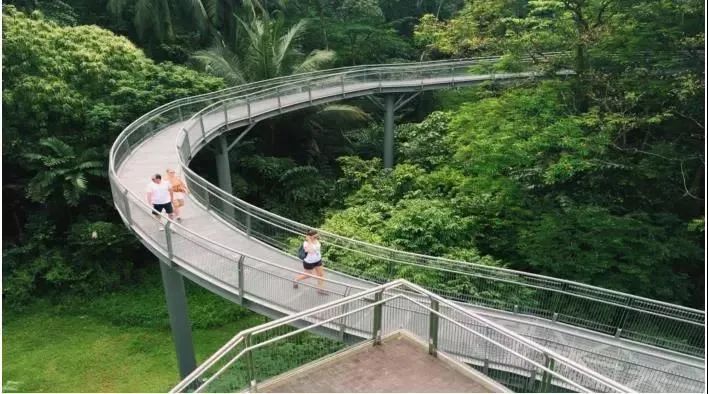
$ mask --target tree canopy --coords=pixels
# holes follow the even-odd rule
[[[396,167],[384,170],[380,161],[383,132],[380,110],[364,99],[293,113],[259,123],[231,153],[234,194],[277,213],[354,238],[416,252],[551,275],[696,307],[703,307],[704,163],[704,5],[696,0],[534,0],[446,1],[348,0],[235,1],[231,0],[104,0],[14,1],[3,9],[3,113],[3,160],[5,167],[4,295],[15,302],[54,291],[107,289],[127,281],[134,265],[147,258],[114,213],[105,175],[107,150],[121,129],[141,115],[170,100],[232,85],[326,67],[472,56],[503,55],[497,68],[518,69],[523,57],[548,74],[561,68],[574,69],[575,76],[422,94],[396,115]],[[383,268],[371,259],[328,251],[340,269],[376,276]],[[400,267],[396,274],[425,284],[476,291],[473,283],[452,283],[411,267]],[[214,180],[214,160],[206,149],[191,163],[195,170]]]
[[[3,7],[3,113],[8,114],[3,120],[3,162],[5,173],[3,192],[5,198],[3,292],[17,302],[32,294],[73,287],[88,289],[118,285],[129,276],[138,253],[137,242],[115,216],[106,175],[108,149],[120,131],[137,117],[155,107],[180,97],[211,91],[224,86],[222,81],[170,63],[156,64],[145,56],[141,50],[127,40],[95,26],[63,27],[44,19],[39,12],[28,16],[11,7]]]

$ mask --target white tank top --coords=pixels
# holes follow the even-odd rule
[[[319,241],[311,245],[308,241],[304,241],[303,246],[307,254],[304,260],[307,263],[316,263],[321,261],[321,245]]]

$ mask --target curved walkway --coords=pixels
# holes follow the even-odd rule
[[[372,286],[371,282],[330,270],[326,287],[331,296],[320,296],[308,284],[293,290],[290,280],[301,267],[297,259],[272,245],[276,234],[263,231],[251,234],[251,219],[266,222],[265,213],[225,195],[185,167],[193,155],[209,141],[225,131],[282,113],[321,103],[369,94],[413,91],[467,85],[493,80],[508,80],[532,77],[533,73],[475,75],[468,72],[474,61],[429,63],[431,66],[360,67],[282,79],[269,85],[263,83],[206,98],[213,103],[189,121],[175,121],[210,104],[205,100],[184,101],[142,117],[119,137],[111,152],[111,184],[116,207],[126,223],[155,254],[172,264],[188,278],[222,295],[241,302],[255,310],[273,315],[287,314],[308,309],[334,297],[342,297]],[[547,319],[468,305],[497,322],[529,338],[601,373],[637,391],[704,391],[704,359],[642,343],[640,338],[631,341],[579,327],[571,322],[562,323],[553,318]],[[150,174],[181,165],[194,194],[187,205],[182,223],[169,223],[165,231],[160,231],[160,226],[150,215],[144,196]],[[293,222],[269,222],[275,229],[293,231]],[[356,335],[356,323],[346,331]],[[649,314],[665,318],[660,310]],[[674,316],[669,316],[668,320],[685,322]],[[243,91],[256,93],[244,98]],[[455,347],[445,350],[455,354]],[[560,291],[570,291],[567,285]]]

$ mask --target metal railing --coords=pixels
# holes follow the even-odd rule
[[[342,343],[317,344],[313,346],[306,342],[303,348],[309,351],[296,362],[280,368],[272,368],[265,374],[253,360],[256,353],[270,347],[280,345],[318,327],[328,327],[332,329],[348,328],[361,332],[378,345],[386,335],[401,329],[416,335],[427,343],[429,353],[435,355],[440,348],[442,336],[457,349],[464,346],[478,351],[464,357],[452,356],[470,364],[480,360],[484,366],[483,371],[488,374],[490,369],[502,369],[509,373],[534,376],[531,388],[546,393],[554,386],[581,392],[633,392],[626,387],[498,325],[477,314],[466,310],[405,280],[398,280],[335,301],[243,331],[238,334],[175,387],[170,392],[182,392],[192,389],[196,392],[212,391],[227,392],[257,387],[258,382],[344,348]],[[413,313],[424,313],[427,317],[424,327],[400,323],[413,321],[404,317]],[[305,326],[298,329],[289,328],[296,322],[304,322]]]
[[[166,221],[163,231],[158,230],[162,224],[152,217],[151,208],[129,192],[113,194],[124,222],[135,232],[159,255],[187,273],[238,296],[242,303],[246,299],[286,314],[309,309],[320,305],[323,299],[317,292],[317,286],[301,281],[300,297],[294,297],[282,289],[292,289],[292,279],[300,271],[228,247],[207,239],[176,222]],[[631,384],[639,389],[649,384],[647,391],[658,391],[654,387],[667,392],[699,392],[703,390],[702,369],[693,364],[671,364],[677,361],[661,359],[650,353],[637,353],[629,358],[623,357],[625,349],[618,349],[622,354],[603,354],[606,344],[598,343],[589,349],[577,348],[593,339],[576,332],[567,344],[560,332],[554,333],[552,328],[532,325],[520,335],[564,355],[569,359],[581,359],[595,367],[602,366],[602,373],[618,375],[613,378],[625,385]],[[479,354],[478,349],[453,340],[451,336],[444,333],[438,338],[441,349],[485,370],[503,373],[496,378],[513,379],[507,384],[521,390],[528,390],[536,386],[540,377],[535,370],[523,370],[522,366],[512,364],[514,359],[498,359],[492,363],[498,367],[489,369],[491,359]],[[407,322],[410,330],[422,336],[427,330],[428,314],[415,304],[397,305],[398,315],[388,311],[383,317],[382,324],[385,332],[398,328],[403,321]],[[368,287],[331,279],[327,276],[324,280],[324,287],[331,298],[340,299],[367,291]],[[365,320],[348,318],[347,325],[330,326],[340,337],[368,338],[372,332]],[[294,355],[287,366],[292,367],[297,360],[310,361],[312,357],[325,355],[318,351]],[[439,311],[452,315],[463,305],[448,309],[447,302],[439,305]],[[315,351],[338,348],[327,342],[315,342]],[[530,323],[511,316],[503,319],[526,325]],[[637,375],[643,377],[640,383],[632,382]],[[492,318],[484,313],[475,313],[488,320]],[[545,335],[538,336],[539,328],[546,331]],[[120,188],[111,177],[114,190]],[[269,376],[278,371],[262,373]],[[468,322],[470,328],[477,323]],[[249,382],[240,377],[240,382]],[[677,365],[681,371],[674,370]]]
[[[382,283],[399,277],[406,266],[440,277],[441,282],[464,279],[465,290],[460,291],[437,287],[428,287],[452,299],[554,320],[623,338],[698,356],[704,356],[704,312],[689,308],[570,281],[501,268],[406,252],[364,242],[320,230],[325,245],[329,246],[329,266],[362,278]],[[266,117],[281,114],[286,106],[296,107],[299,102],[311,102],[313,97],[321,99],[321,94],[312,90],[327,91],[328,96],[345,96],[357,93],[357,89],[381,90],[386,83],[423,77],[429,80],[442,79],[451,86],[470,82],[468,70],[471,65],[488,64],[491,60],[469,62],[458,61],[413,67],[412,72],[400,66],[358,68],[329,75],[313,76],[305,86],[298,81],[283,84],[277,83],[256,93],[243,95],[210,105],[195,114],[185,125],[177,143],[183,173],[195,196],[206,206],[249,234],[284,251],[294,252],[287,242],[289,236],[304,234],[310,227],[256,207],[223,191],[189,169],[187,165],[195,149],[222,132],[224,123],[235,123],[239,120],[253,121],[254,116]],[[385,267],[368,272],[351,268],[353,264],[340,264],[342,260],[367,261],[371,267]],[[503,73],[482,76],[490,81],[538,75],[526,73],[516,74]],[[275,98],[273,106],[257,113],[252,108]],[[245,106],[246,117],[232,109]]]
[[[268,88],[278,93],[278,81],[266,81],[169,103],[150,112],[129,125],[117,139],[110,151],[109,174],[114,203],[125,223],[159,254],[201,279],[224,290],[262,302],[271,302],[285,313],[318,305],[321,299],[304,300],[298,305],[289,304],[292,300],[277,300],[264,288],[249,288],[250,282],[287,283],[282,273],[294,270],[236,251],[193,232],[178,223],[169,222],[164,232],[158,231],[159,224],[150,216],[150,207],[122,183],[116,171],[137,146],[160,130],[183,121],[187,115],[217,100],[223,110],[217,123],[200,112],[184,125],[199,133],[182,132],[178,147],[180,161],[195,198],[211,210],[255,239],[289,252],[288,238],[306,231],[309,227],[258,208],[227,194],[188,169],[187,164],[193,152],[219,133],[224,121],[234,124],[239,122],[238,109],[245,95]],[[404,252],[343,237],[322,230],[325,245],[329,245],[329,265],[364,279],[385,282],[395,275],[423,272],[446,283],[453,282],[457,288],[451,289],[421,284],[450,299],[549,319],[618,336],[691,354],[702,354],[704,312],[586,285],[505,269]],[[310,80],[336,79],[342,96],[350,95],[350,78],[355,72],[381,91],[385,85],[383,76],[406,75],[403,71],[407,65],[380,67],[366,66],[319,72],[280,79],[289,83],[290,96],[300,94],[308,105],[310,97],[319,98]],[[476,59],[467,61],[439,62],[409,66],[417,76],[437,70],[459,70],[461,78],[444,78],[437,74],[435,83],[462,84],[485,79],[463,72],[472,65],[491,62],[495,59]],[[327,287],[332,294],[344,296],[363,289],[349,284],[328,280]],[[379,268],[376,272],[357,270],[344,263],[352,257]],[[298,103],[277,96],[278,105],[272,115]],[[264,114],[257,101],[252,103],[251,120]],[[296,92],[292,81],[308,81],[309,88]],[[691,387],[702,387],[702,382],[694,379]],[[247,119],[248,111],[242,110],[242,118]],[[661,371],[670,379],[672,371]],[[362,70],[368,70],[370,74],[361,75]],[[701,327],[700,334],[694,327]]]

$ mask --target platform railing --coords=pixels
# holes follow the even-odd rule
[[[193,258],[203,258],[211,253],[221,263],[212,265],[213,271],[196,273],[228,290],[236,282],[218,279],[233,272],[238,260],[216,253],[230,250],[173,223],[174,228],[184,229],[186,240],[177,235],[170,242],[158,233],[143,198],[132,194],[119,180],[116,170],[135,147],[165,127],[178,127],[200,131],[193,141],[187,131],[181,134],[178,149],[184,172],[196,199],[251,236],[289,252],[288,238],[306,231],[309,227],[263,210],[225,193],[185,167],[193,152],[218,133],[225,120],[232,124],[239,120],[238,110],[247,115],[241,104],[245,100],[251,105],[251,116],[265,116],[258,112],[258,102],[250,100],[268,89],[273,92],[308,97],[301,102],[309,102],[317,86],[311,80],[325,81],[324,87],[335,89],[342,86],[341,96],[352,94],[347,88],[357,75],[382,90],[388,81],[384,77],[414,75],[419,77],[427,72],[439,78],[450,70],[460,71],[460,78],[449,78],[448,86],[484,77],[470,76],[469,67],[488,66],[494,59],[475,59],[467,61],[438,62],[419,65],[364,66],[283,78],[278,81],[267,81],[169,103],[143,116],[130,125],[117,139],[110,152],[109,167],[114,203],[126,223],[149,240],[164,248],[167,257],[174,256],[177,265],[189,260],[179,242],[193,242],[204,253]],[[457,288],[431,287],[440,294],[452,299],[552,320],[682,352],[702,356],[704,312],[692,309],[569,281],[500,268],[411,253],[374,245],[322,231],[324,243],[329,246],[329,265],[365,279],[386,283],[394,275],[424,272],[447,282],[455,281]],[[182,123],[189,116],[212,103],[227,109],[221,113],[221,124],[203,116],[192,116],[190,121]],[[345,262],[353,258],[372,263],[379,269],[374,272],[357,270]],[[279,96],[279,111],[292,104]],[[138,222],[130,218],[141,213],[148,217]],[[309,88],[292,86],[296,81],[305,82]],[[184,265],[197,272],[196,265]],[[486,79],[498,79],[487,75]],[[233,104],[224,107],[223,102]],[[501,74],[500,79],[510,74]]]
[[[476,358],[484,359],[483,373],[503,368],[506,373],[527,376],[531,371],[533,376],[526,388],[541,392],[549,392],[553,386],[580,392],[632,392],[632,390],[581,365],[512,332],[475,313],[466,310],[405,280],[398,280],[388,284],[381,285],[335,301],[243,331],[238,334],[175,387],[170,392],[229,392],[247,389],[256,390],[259,382],[345,348],[344,342],[309,341],[301,335],[319,327],[334,329],[349,327],[366,335],[374,345],[381,343],[381,339],[398,330],[403,330],[416,336],[428,345],[428,351],[432,356],[437,354],[440,335],[445,334],[445,340],[456,345],[477,349],[477,353],[470,353],[459,361],[470,363]],[[254,362],[260,352],[268,350],[271,356],[294,347],[295,341],[305,345],[298,354],[292,351],[287,354],[287,363],[274,368],[267,363],[267,355],[260,357],[260,362]],[[411,321],[409,313],[426,313],[425,325],[406,325]],[[441,306],[459,315],[462,319],[440,311]],[[385,327],[384,321],[396,322],[396,326]],[[296,329],[291,327],[297,323],[303,327]]]

